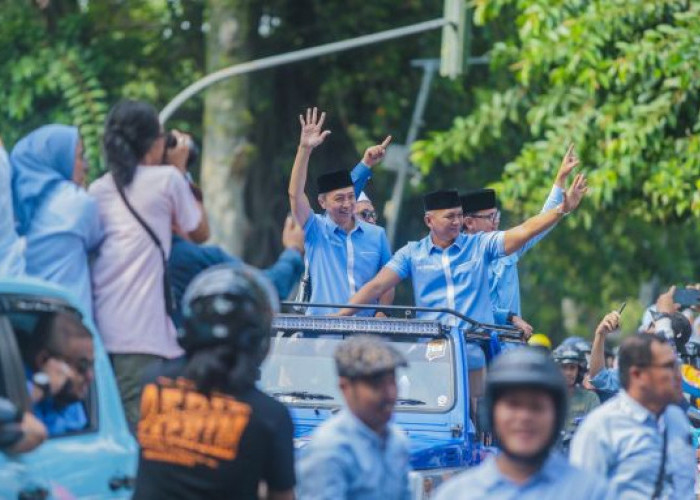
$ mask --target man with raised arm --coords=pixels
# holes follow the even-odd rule
[[[561,204],[555,208],[539,214],[508,230],[473,234],[462,233],[463,215],[461,201],[456,191],[437,191],[424,196],[425,222],[431,232],[419,242],[410,242],[398,251],[378,275],[358,291],[350,300],[351,304],[369,304],[388,290],[392,289],[403,279],[411,276],[416,306],[453,309],[475,320],[486,323],[493,323],[494,318],[489,291],[488,266],[491,261],[517,251],[533,238],[550,228],[565,216],[578,207],[587,190],[585,177],[579,173],[574,179]],[[444,313],[431,312],[419,314],[423,318],[440,320],[461,328],[466,326],[464,322]],[[355,315],[356,309],[343,308],[340,315]]]
[[[353,294],[376,275],[391,257],[388,240],[382,228],[357,220],[354,214],[356,196],[351,175],[347,170],[339,170],[317,177],[318,202],[325,211],[325,215],[315,214],[305,193],[309,159],[313,150],[324,142],[330,131],[322,131],[326,113],[318,114],[317,108],[307,109],[305,117],[300,115],[301,133],[299,146],[292,171],[289,188],[290,203],[293,216],[305,230],[305,250],[312,286],[310,303],[346,303]],[[368,149],[362,161],[370,167],[379,162],[384,156],[391,137],[389,136],[381,144]],[[371,301],[389,305],[393,300],[393,287],[389,287]],[[309,307],[306,312],[311,315],[330,314],[337,310],[329,308]],[[371,315],[374,311],[364,310],[360,314]]]
[[[506,257],[492,261],[489,267],[489,279],[491,299],[494,310],[494,319],[497,324],[512,324],[525,332],[527,336],[532,335],[532,326],[523,320],[521,313],[520,286],[517,266],[521,257],[549,233],[553,227],[531,239],[517,251]],[[497,206],[497,199],[495,191],[491,189],[479,189],[467,193],[461,196],[464,216],[464,231],[471,233],[498,231],[500,222],[500,211]],[[553,209],[562,203],[567,178],[579,162],[574,150],[574,145],[570,144],[556,176],[554,184],[541,212]]]

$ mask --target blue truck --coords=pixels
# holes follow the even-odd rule
[[[30,453],[15,455],[0,453],[0,498],[28,500],[85,498],[102,499],[130,498],[136,470],[138,453],[137,443],[128,429],[120,401],[115,380],[108,357],[93,324],[84,320],[94,339],[95,376],[85,405],[88,417],[88,426],[81,431],[50,438]],[[24,337],[32,334],[41,316],[48,313],[65,312],[87,317],[86,312],[69,291],[39,280],[23,279],[0,279],[0,396],[9,399],[19,408],[29,410],[27,383],[19,345]]]
[[[412,490],[414,499],[427,498],[439,484],[454,474],[483,460],[485,455],[494,451],[488,442],[488,434],[477,432],[470,414],[470,400],[467,363],[469,344],[482,346],[488,354],[493,353],[493,345],[505,342],[520,342],[520,332],[510,329],[475,324],[466,331],[444,326],[440,322],[416,319],[316,316],[281,314],[273,321],[273,336],[269,355],[262,368],[261,389],[288,405],[295,425],[295,447],[301,452],[316,427],[340,409],[343,400],[338,388],[333,355],[338,344],[349,335],[364,334],[380,335],[407,358],[410,366],[397,372],[398,398],[394,421],[408,436],[411,444]],[[391,309],[414,310],[418,308],[395,307]]]

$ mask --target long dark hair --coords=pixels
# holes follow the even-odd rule
[[[103,140],[103,150],[108,168],[112,174],[117,187],[121,189],[129,185],[132,181],[137,167],[140,161],[149,150],[154,142],[160,135],[160,126],[157,113],[154,107],[142,101],[122,100],[113,107],[107,116]]]
[[[252,388],[259,377],[259,359],[254,353],[237,349],[228,343],[198,350],[189,355],[183,376],[194,383],[198,391],[208,395],[215,390],[227,393],[231,392],[235,394]]]

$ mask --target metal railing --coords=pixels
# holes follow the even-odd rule
[[[403,313],[405,317],[401,319],[391,318],[394,322],[399,321],[427,321],[412,318],[406,313],[429,312],[449,315],[460,319],[469,325],[464,331],[468,338],[479,339],[490,339],[490,332],[496,332],[500,339],[509,342],[523,342],[523,332],[515,327],[504,325],[498,325],[480,322],[449,308],[436,308],[412,306],[369,304],[345,304],[284,301],[282,301],[282,306],[289,307],[313,307],[337,309],[345,308],[363,310],[373,310],[385,312],[393,311]],[[326,318],[336,318],[340,320],[350,318],[346,316],[322,316]],[[434,320],[427,320],[439,324],[444,328],[449,326]],[[372,320],[374,318],[363,318],[362,321]]]

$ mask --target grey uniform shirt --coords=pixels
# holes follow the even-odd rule
[[[694,492],[696,461],[691,439],[691,427],[684,413],[678,406],[670,405],[659,419],[622,390],[617,395],[589,414],[580,426],[573,439],[570,452],[571,463],[587,470],[601,474],[608,478],[613,498],[648,500],[652,498],[662,459],[663,433],[667,427],[667,447],[665,472],[661,497],[671,499],[695,499]]]

